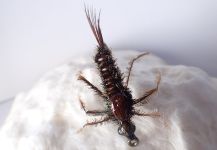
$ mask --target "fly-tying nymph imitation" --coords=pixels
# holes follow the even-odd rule
[[[90,9],[85,8],[86,17],[87,17],[89,24],[98,44],[95,57],[95,62],[97,66],[98,71],[102,81],[103,92],[98,89],[98,88],[88,81],[85,77],[80,74],[78,79],[84,82],[99,95],[106,104],[106,108],[102,111],[98,110],[86,110],[84,103],[80,99],[81,108],[89,115],[95,115],[104,117],[100,120],[98,120],[91,122],[87,122],[83,127],[94,125],[109,121],[116,122],[118,125],[118,133],[128,138],[128,143],[130,146],[134,146],[138,145],[139,141],[135,134],[136,127],[132,121],[132,117],[135,115],[140,116],[159,116],[159,112],[145,113],[140,113],[140,111],[135,108],[135,105],[141,103],[146,103],[148,98],[158,90],[159,85],[161,77],[157,75],[157,83],[156,87],[152,89],[145,92],[144,95],[139,98],[135,99],[133,98],[130,90],[128,87],[130,77],[134,62],[143,56],[147,55],[148,53],[141,54],[132,60],[129,65],[127,77],[125,83],[121,72],[114,59],[111,51],[104,42],[100,26],[100,18],[97,18],[93,11],[89,10]]]

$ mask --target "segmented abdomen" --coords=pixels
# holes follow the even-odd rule
[[[103,84],[105,90],[107,95],[110,97],[117,93],[119,93],[121,92],[120,89],[123,89],[123,80],[119,69],[116,64],[114,59],[113,58],[111,54],[111,51],[107,48],[102,48],[104,49],[99,49],[98,52],[95,57],[95,61],[98,67]]]
[[[89,24],[94,35],[98,44],[98,46],[97,53],[95,57],[95,61],[98,67],[99,72],[103,83],[104,89],[109,98],[110,98],[116,94],[118,94],[116,93],[122,94],[131,100],[132,98],[131,94],[128,88],[123,86],[123,79],[119,69],[116,64],[115,61],[112,56],[111,52],[108,48],[104,42],[100,26],[100,20],[99,18],[97,19],[94,13],[87,9],[85,9],[85,11]]]

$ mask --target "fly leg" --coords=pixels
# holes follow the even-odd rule
[[[107,114],[109,114],[109,113],[108,111],[102,110],[86,110],[84,103],[83,104],[82,100],[79,99],[81,107],[85,112],[86,114],[96,116],[100,116],[107,115],[107,116],[100,120],[95,120],[91,122],[87,122],[87,123],[83,125],[83,128],[81,128],[77,131],[78,133],[82,131],[86,126],[90,126],[100,124],[109,120],[109,118],[110,120],[112,116]]]
[[[80,99],[79,99],[81,107],[85,112],[86,114],[90,115],[99,116],[104,115],[108,113],[108,111],[102,110],[88,110],[86,109],[84,104],[82,100]]]
[[[107,97],[104,93],[103,95],[103,92],[102,92],[95,86],[91,83],[84,77],[80,74],[78,77],[78,80],[80,80],[84,82],[92,89],[100,96],[104,99],[107,99]]]
[[[110,116],[106,116],[106,117],[100,120],[96,120],[92,122],[87,122],[87,123],[83,125],[83,128],[85,128],[85,127],[95,125],[100,124],[107,121],[111,119]]]
[[[143,53],[132,59],[129,63],[130,67],[129,65],[127,79],[125,85],[127,88],[129,81],[129,80],[133,66],[134,62],[143,56],[149,54],[149,52],[144,52],[146,53]]]
[[[83,132],[82,131],[85,127],[94,125],[101,124],[104,122],[108,121],[112,118],[109,116],[105,116],[107,117],[100,119],[102,120],[95,120],[91,122],[87,122],[87,123],[83,125],[83,127],[78,130],[77,129],[77,133]]]
[[[134,105],[141,102],[145,100],[147,101],[145,103],[149,102],[146,100],[146,99],[150,97],[150,96],[156,92],[157,92],[161,79],[161,75],[159,74],[157,77],[157,86],[156,87],[152,89],[147,91],[143,96],[135,100],[134,101],[133,103]]]
[[[133,112],[134,115],[141,116],[146,116],[153,117],[157,117],[161,116],[159,112],[158,111],[154,112],[146,113],[135,112],[137,111]]]

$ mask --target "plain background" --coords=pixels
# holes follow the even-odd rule
[[[78,55],[80,56],[85,53],[94,54],[94,49],[96,42],[91,32],[84,14],[84,3],[97,9],[101,9],[101,25],[106,43],[114,49],[133,49],[143,51],[149,51],[163,58],[170,64],[181,64],[199,67],[206,71],[211,76],[217,76],[217,15],[217,0],[125,0],[99,0],[84,1],[78,0],[0,0],[0,101],[14,96],[21,91],[26,91],[31,88],[41,75],[50,69],[63,63]]]

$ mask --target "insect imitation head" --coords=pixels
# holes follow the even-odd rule
[[[120,120],[120,121],[124,121],[129,119],[128,108],[129,107],[127,103],[126,102],[126,97],[124,95],[120,94],[116,94],[114,95],[110,98],[112,103],[112,109],[114,116]]]
[[[131,146],[137,146],[139,142],[138,138],[136,137],[134,133],[136,129],[135,125],[131,122],[126,121],[122,121],[124,122],[121,122],[120,127],[119,125],[118,132],[119,134],[127,137],[128,139],[128,144]]]

